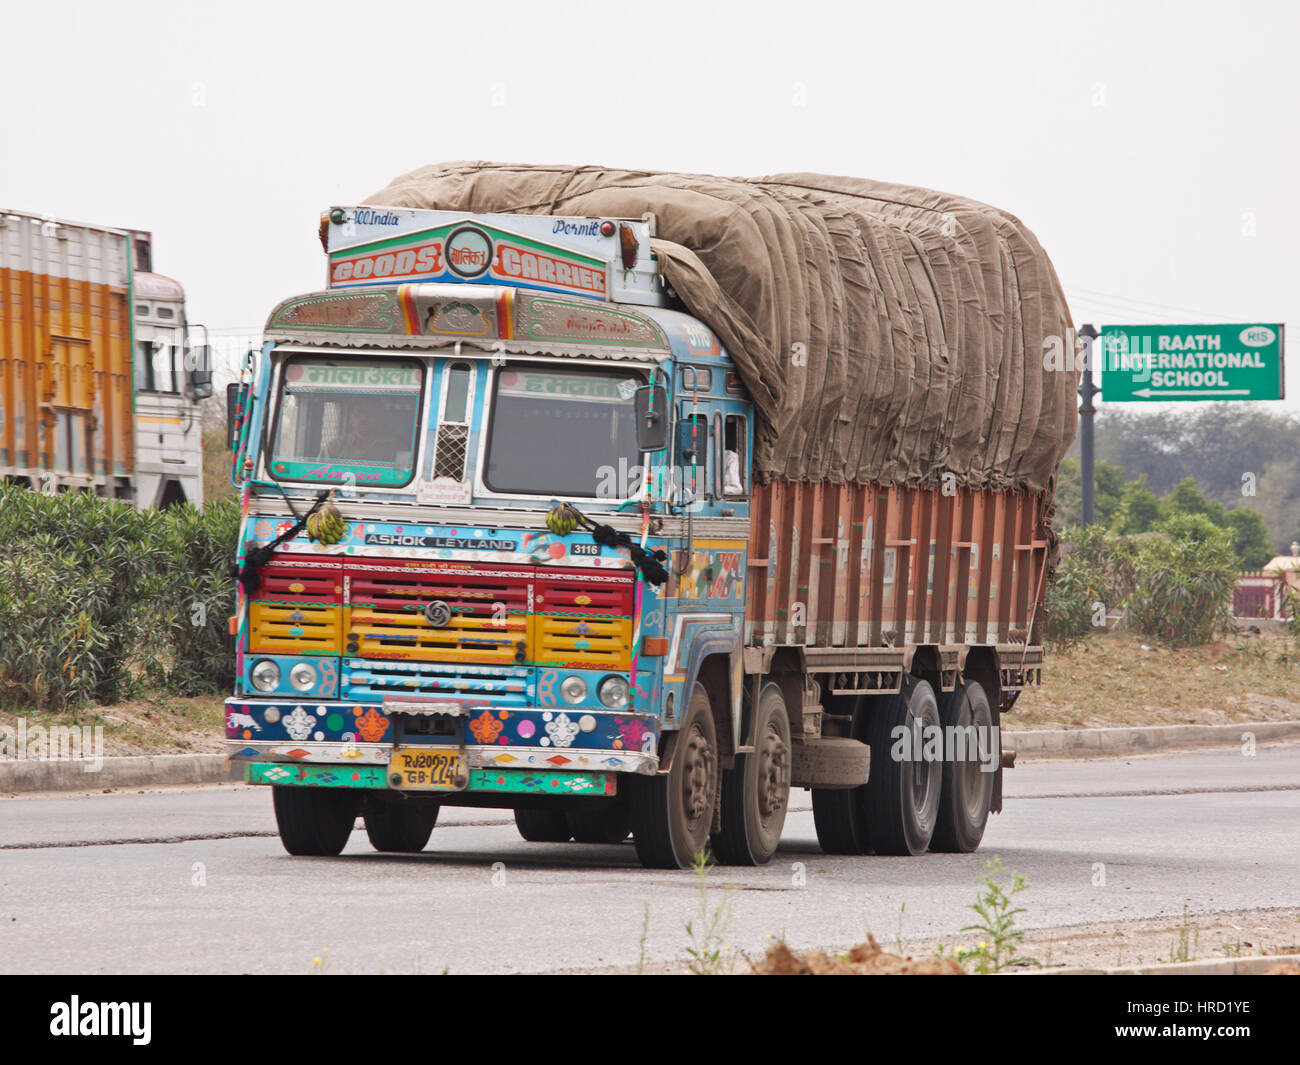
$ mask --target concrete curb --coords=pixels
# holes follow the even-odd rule
[[[1018,972],[1010,975],[1248,975],[1260,975],[1273,966],[1283,964],[1300,967],[1300,954],[1240,958],[1226,958],[1222,960],[1105,968],[1077,967]]]
[[[1225,725],[1192,725],[1064,730],[1002,730],[1003,743],[1020,754],[1072,751],[1129,752],[1204,744],[1239,746],[1248,734],[1258,741],[1300,737],[1300,721],[1279,721],[1275,722],[1247,722]]]
[[[228,758],[223,754],[105,757],[98,771],[93,771],[93,762],[66,760],[0,760],[0,792],[80,791],[116,788],[213,783],[230,779],[231,770]]]

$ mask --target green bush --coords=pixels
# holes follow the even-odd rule
[[[1179,514],[1157,525],[1156,531],[1165,535],[1145,542],[1137,553],[1136,584],[1128,602],[1130,624],[1141,634],[1174,647],[1205,644],[1227,630],[1230,621],[1232,596],[1239,565],[1228,533],[1218,528],[1209,518],[1198,514]]]
[[[232,569],[240,517],[239,502],[224,498],[207,503],[202,511],[188,504],[171,508],[158,515],[155,532],[163,547],[165,560],[151,580],[147,600],[152,631],[166,642],[168,654],[149,658],[147,673],[151,680],[177,695],[230,690],[234,680],[234,638],[228,633],[227,618],[235,612],[235,585]]]
[[[1079,642],[1094,629],[1094,617],[1099,602],[1105,611],[1105,588],[1103,573],[1087,559],[1075,553],[1063,557],[1045,594],[1045,640],[1048,646],[1055,649],[1065,649]]]
[[[75,707],[90,701],[113,702],[131,687],[128,665],[141,635],[139,601],[146,577],[160,564],[162,552],[151,532],[151,518],[123,504],[84,493],[42,494],[8,484],[0,488],[0,559],[8,563],[0,576],[0,628],[7,635],[0,673],[6,695],[22,697],[38,706]]]
[[[1096,573],[1101,587],[1099,598],[1110,611],[1118,608],[1127,598],[1136,584],[1136,561],[1140,541],[1131,537],[1118,535],[1099,525],[1095,524],[1086,528],[1065,529],[1062,536],[1063,541],[1070,546],[1070,553]]]
[[[238,526],[238,505],[225,500],[200,512],[191,507],[141,512],[119,502],[77,492],[44,495],[15,485],[0,485],[0,658],[0,703],[26,709],[74,710],[91,703],[112,703],[137,691],[139,679],[131,668],[134,662],[146,663],[144,673],[179,695],[231,683],[234,649],[225,633],[225,618],[232,612],[233,588],[229,573]],[[203,625],[180,624],[202,615]]]

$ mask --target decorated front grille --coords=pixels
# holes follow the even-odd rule
[[[470,663],[521,664],[526,660],[532,570],[528,567],[490,566],[471,563],[420,561],[387,564],[369,561],[346,564],[350,603],[345,613],[346,654],[366,658]]]
[[[627,669],[630,663],[634,581],[630,571],[560,570],[539,573],[536,583],[532,624],[531,660],[538,665],[601,669]]]
[[[299,561],[280,557],[258,571],[261,583],[249,602],[249,646],[252,652],[317,655],[337,655],[342,642],[343,624],[342,616],[343,581],[341,564],[334,561]]]
[[[449,665],[366,659],[344,659],[344,698],[379,697],[389,701],[447,702],[505,707],[524,707],[530,704],[532,671],[529,667]]]

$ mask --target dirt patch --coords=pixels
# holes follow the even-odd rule
[[[1044,967],[1114,968],[1191,961],[1210,961],[1300,953],[1300,908],[1285,908],[1197,914],[1027,930],[1015,952],[1038,961]],[[931,957],[942,947],[947,951],[969,944],[962,938],[905,945],[915,957]],[[1279,963],[1278,969],[1288,968],[1288,963]]]
[[[73,715],[15,711],[0,712],[0,723],[14,728],[20,718],[25,719],[27,734],[35,725],[56,726],[103,727],[104,755],[110,757],[135,755],[225,753],[224,726],[224,695],[207,695],[186,698],[160,696],[146,697],[110,706],[88,708]]]
[[[1254,721],[1294,720],[1300,717],[1300,668],[1296,642],[1283,634],[1232,637],[1198,648],[1166,649],[1128,633],[1100,634],[1069,650],[1046,654],[1041,688],[1025,692],[1002,722],[1009,729],[1054,729],[1191,724],[1232,724]]]
[[[963,975],[961,967],[951,959],[928,958],[914,959],[882,951],[872,935],[868,935],[868,942],[853,947],[846,954],[829,954],[823,951],[811,950],[798,955],[782,942],[769,947],[762,962],[752,968],[756,975]]]

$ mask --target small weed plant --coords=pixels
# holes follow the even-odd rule
[[[709,881],[713,864],[710,855],[704,850],[695,855],[692,866],[698,897],[698,915],[686,924],[685,928],[690,941],[685,951],[689,959],[688,965],[690,972],[696,975],[717,975],[729,972],[734,964],[734,957],[725,940],[726,931],[733,917],[733,889],[728,887],[723,890],[721,899],[715,903],[710,898]]]
[[[979,921],[964,927],[962,931],[981,933],[983,937],[973,950],[958,949],[954,956],[959,963],[970,968],[977,974],[993,974],[1012,967],[1027,966],[1042,967],[1037,959],[1018,954],[1024,932],[1015,928],[1015,918],[1026,910],[1013,905],[1014,897],[1029,886],[1021,874],[1012,874],[1011,887],[1005,888],[1001,882],[1003,872],[1000,859],[995,858],[986,863],[986,874],[978,880],[982,885],[975,902],[967,906],[979,916]]]

